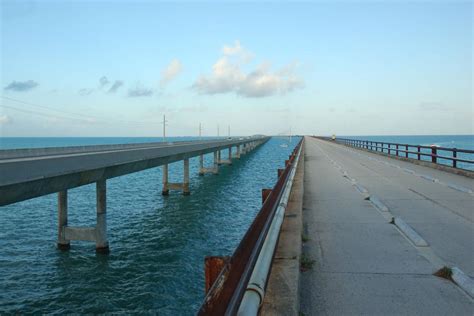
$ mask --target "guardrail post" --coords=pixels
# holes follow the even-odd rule
[[[262,204],[264,203],[272,191],[272,189],[262,189]]]
[[[58,249],[62,250],[66,250],[70,249],[70,241],[65,238],[65,227],[67,226],[68,218],[68,207],[67,190],[58,192],[58,238],[57,245]]]
[[[396,155],[398,158],[399,154],[399,146],[400,145],[396,144]]]
[[[106,211],[106,180],[101,180],[96,183],[96,191],[97,209],[96,234],[96,251],[106,253],[109,251],[109,247],[107,239]]]
[[[391,144],[387,144],[388,148],[388,155],[392,154],[391,153]]]
[[[406,149],[405,147],[406,152],[405,153],[407,159],[409,156],[408,149],[408,145],[405,145]]]
[[[277,174],[279,179],[283,173],[284,173],[285,169],[277,169]]]
[[[421,159],[420,150],[420,146],[417,146],[417,159],[420,160]]]
[[[453,162],[452,166],[455,168],[457,168],[457,159],[456,161],[457,155],[457,149],[455,148],[453,148],[453,158],[455,158],[451,161]]]
[[[229,262],[230,258],[229,256],[209,256],[205,258],[205,293],[207,294],[222,270],[227,263]]]
[[[189,160],[187,157],[185,160],[184,158],[183,165],[184,168],[183,173],[183,195],[190,195],[189,186]]]
[[[164,164],[162,170],[163,174],[162,179],[163,186],[162,191],[162,195],[169,195],[168,177],[168,164]]]
[[[432,163],[436,163],[437,161],[437,150],[436,146],[431,146],[431,157]]]

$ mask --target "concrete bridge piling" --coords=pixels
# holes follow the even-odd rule
[[[96,223],[95,227],[74,227],[68,226],[68,195],[66,190],[58,192],[58,239],[57,243],[58,249],[65,250],[70,250],[70,240],[76,240],[95,241],[97,252],[106,253],[110,250],[109,249],[106,230],[107,226],[106,211],[106,180],[103,180],[96,182]]]

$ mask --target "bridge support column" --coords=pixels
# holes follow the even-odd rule
[[[237,145],[236,149],[236,153],[235,158],[240,159],[241,153],[240,145]]]
[[[96,251],[99,252],[105,253],[109,252],[109,247],[107,239],[106,202],[106,180],[101,180],[96,183],[96,188],[97,218],[95,236],[96,234]]]
[[[184,166],[183,175],[183,195],[190,195],[189,184],[189,159],[184,159],[184,161],[183,168]]]
[[[214,174],[218,174],[218,159],[217,152],[214,152],[214,163],[213,161],[214,166],[213,170]]]
[[[218,164],[221,165],[227,164],[228,165],[232,165],[232,154],[231,147],[229,147],[228,152],[228,159],[221,159],[221,152],[219,149],[218,154]]]
[[[214,152],[214,156],[213,167],[211,168],[206,168],[205,169],[203,160],[204,159],[200,160],[200,164],[199,175],[203,176],[204,175],[208,173],[218,174],[218,151]]]
[[[246,149],[245,151],[246,147],[245,148],[246,144],[242,144],[241,146],[240,155],[244,155],[246,153]]]
[[[201,176],[205,174],[204,161],[204,157],[205,156],[201,155],[199,157],[199,175],[201,175]]]
[[[57,245],[58,249],[62,250],[66,250],[70,249],[70,241],[65,238],[65,227],[67,226],[68,216],[68,209],[67,190],[58,192],[58,238]]]
[[[166,170],[166,186],[165,185],[165,177],[163,185],[165,189],[165,186],[167,190],[166,194],[164,192],[166,191],[163,191],[163,195],[170,195],[169,194],[169,190],[175,190],[182,191],[183,195],[190,195],[189,184],[189,158],[187,158],[183,160],[183,168],[184,166],[183,175],[183,182],[179,183],[176,183],[168,182],[168,170]]]
[[[163,165],[163,171],[162,180],[163,186],[162,191],[162,195],[169,195],[168,177],[168,165],[166,164],[167,165]]]
[[[106,212],[106,180],[104,179],[96,182],[96,223],[95,227],[71,227],[67,225],[68,218],[67,191],[62,191],[58,193],[58,248],[62,250],[66,250],[70,249],[70,240],[77,240],[92,241],[96,243],[96,251],[100,253],[109,253],[109,247],[107,237]]]

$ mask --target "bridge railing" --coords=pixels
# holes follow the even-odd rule
[[[474,169],[474,150],[453,148],[434,146],[428,146],[408,144],[384,142],[367,140],[363,140],[342,138],[336,138],[335,141],[347,145],[358,148],[384,153],[390,156],[393,156],[413,159],[427,161],[437,164],[446,165],[455,168],[471,170]],[[331,138],[325,137],[323,138],[331,141]]]
[[[197,315],[235,315],[239,309],[242,300],[247,289],[248,284],[261,250],[277,210],[280,205],[287,184],[290,180],[290,174],[293,168],[303,141],[302,138],[289,157],[285,162],[285,169],[278,169],[278,181],[271,190],[266,189],[262,190],[262,198],[263,204],[260,210],[233,254],[230,258],[222,257],[221,262],[225,262],[217,277],[213,280],[199,311]],[[208,257],[214,261],[216,257]]]

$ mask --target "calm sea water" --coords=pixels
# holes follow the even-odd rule
[[[428,136],[339,136],[342,138],[347,138],[363,140],[367,140],[380,142],[401,143],[399,144],[419,145],[428,146],[435,145],[441,147],[474,150],[474,135],[430,135]],[[461,168],[474,170],[474,164],[468,163],[458,163],[458,167]],[[474,154],[467,154],[459,153],[458,158],[470,160],[474,160]],[[443,156],[452,157],[452,152],[439,150],[437,154]],[[449,165],[453,164],[451,160],[441,159],[437,162]],[[422,160],[431,160],[431,158],[427,156],[421,156]],[[430,149],[424,149],[422,152],[430,153]],[[416,155],[410,155],[411,158],[416,158]]]
[[[287,139],[273,138],[266,143],[228,166],[221,167],[219,175],[198,176],[198,158],[191,159],[191,196],[184,196],[174,191],[167,197],[161,196],[161,168],[156,168],[108,180],[108,235],[111,251],[109,255],[96,255],[94,243],[73,241],[70,251],[62,252],[56,249],[57,227],[57,198],[55,194],[29,200],[0,208],[0,312],[55,313],[96,313],[111,312],[156,313],[166,315],[187,315],[196,313],[204,296],[204,257],[208,255],[231,255],[261,206],[261,189],[273,186],[276,181],[277,169],[282,167],[298,140],[294,138],[292,144],[286,148],[279,147]],[[145,138],[0,138],[1,148],[19,148],[142,142],[156,141],[161,139]],[[74,226],[93,226],[95,222],[95,189],[93,184],[69,190],[69,225]],[[182,180],[182,163],[170,164],[170,181]],[[206,164],[212,164],[212,155],[205,155]],[[172,140],[188,140],[191,138],[177,138]]]

